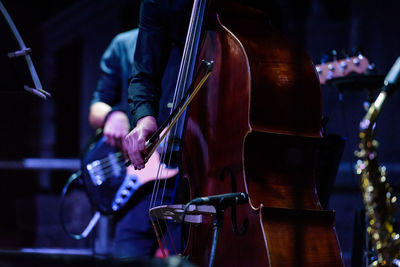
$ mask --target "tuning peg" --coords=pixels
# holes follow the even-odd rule
[[[367,71],[366,69],[365,74],[369,75],[372,74],[376,74],[376,68],[375,63],[370,63],[368,66]]]
[[[376,71],[376,68],[375,63],[372,63],[368,65],[368,70],[372,71]]]
[[[334,48],[334,50],[332,50],[332,55],[333,61],[336,61],[337,59],[337,52]]]

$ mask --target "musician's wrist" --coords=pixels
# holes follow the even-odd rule
[[[151,104],[149,103],[144,103],[135,109],[131,111],[132,117],[132,126],[137,126],[139,121],[140,120],[146,117],[150,116],[156,118],[157,118],[158,110],[155,110]]]
[[[136,126],[137,128],[141,128],[151,132],[151,131],[155,132],[157,129],[157,121],[155,117],[153,116],[147,116],[140,118],[137,122]]]
[[[117,106],[114,107],[109,111],[105,117],[103,122],[103,126],[104,126],[112,115],[115,115],[116,112],[125,114],[125,116],[127,116],[125,110]]]

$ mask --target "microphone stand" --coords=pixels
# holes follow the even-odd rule
[[[214,229],[213,236],[212,246],[211,249],[209,263],[209,267],[213,267],[214,265],[216,253],[216,249],[217,247],[220,230],[222,229],[223,225],[223,223],[225,208],[218,207],[220,206],[218,205],[215,206],[216,211],[216,215],[213,222],[213,231]]]
[[[203,197],[199,197],[190,201],[185,207],[182,220],[184,221],[185,212],[191,204],[198,205],[210,205],[214,206],[215,210],[215,216],[213,222],[213,238],[211,250],[210,252],[209,267],[213,267],[215,262],[216,252],[220,230],[223,228],[224,213],[227,207],[235,208],[237,204],[243,204],[248,202],[248,194],[241,192],[236,192],[234,193],[230,193],[211,196]]]
[[[0,10],[8,24],[20,48],[20,50],[13,52],[9,53],[8,56],[9,58],[13,58],[21,56],[24,56],[34,84],[35,88],[30,87],[26,85],[24,87],[25,90],[43,99],[51,96],[50,93],[42,89],[42,86],[31,58],[29,54],[32,50],[29,48],[27,48],[13,21],[4,6],[0,0]]]

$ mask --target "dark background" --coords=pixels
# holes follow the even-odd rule
[[[49,247],[87,248],[91,246],[91,241],[72,241],[62,232],[58,218],[58,203],[61,189],[74,167],[68,166],[59,170],[14,168],[12,164],[28,158],[66,158],[77,159],[81,149],[92,133],[87,121],[89,102],[99,76],[99,60],[102,53],[115,34],[133,28],[138,24],[138,0],[60,1],[37,1],[9,0],[2,1],[13,19],[27,46],[32,48],[32,57],[44,88],[52,93],[53,97],[47,100],[40,99],[22,90],[25,84],[32,85],[23,59],[8,59],[7,53],[17,49],[17,45],[4,20],[0,19],[1,38],[0,63],[0,152],[1,170],[0,204],[2,212],[0,223],[0,248]],[[307,51],[315,64],[319,64],[322,57],[328,57],[333,49],[337,50],[339,59],[344,56],[343,49],[349,53],[359,49],[375,66],[377,74],[386,74],[400,53],[400,24],[398,20],[400,2],[395,0],[378,1],[344,0],[282,0],[269,3],[274,24],[287,36]],[[363,102],[368,98],[368,90],[347,89],[342,91],[330,86],[321,86],[323,114],[328,117],[327,132],[347,139],[345,149],[338,171],[328,208],[336,210],[336,227],[346,263],[349,267],[352,253],[355,214],[363,208],[357,178],[353,172],[354,160],[353,151],[358,147],[358,124],[364,113]],[[380,143],[379,152],[380,161],[387,166],[389,181],[397,191],[400,181],[399,142],[400,126],[399,106],[400,93],[396,92],[385,104],[377,125],[377,138]],[[71,227],[83,227],[91,212],[84,194],[71,195],[70,213],[74,220],[70,220]],[[371,95],[376,96],[379,90],[374,90]]]

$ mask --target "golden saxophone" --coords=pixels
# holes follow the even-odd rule
[[[360,139],[359,150],[354,153],[358,159],[355,169],[360,178],[360,184],[367,217],[368,221],[367,226],[367,231],[370,238],[375,256],[369,266],[400,266],[400,236],[393,214],[395,207],[397,198],[392,193],[392,189],[387,180],[385,167],[379,165],[377,153],[378,142],[374,139],[375,133],[375,124],[383,104],[389,94],[388,90],[382,90],[375,102],[370,107],[367,113],[360,124]],[[400,56],[397,62],[397,70],[395,78],[398,79],[400,66]],[[387,83],[387,78],[384,82]]]

